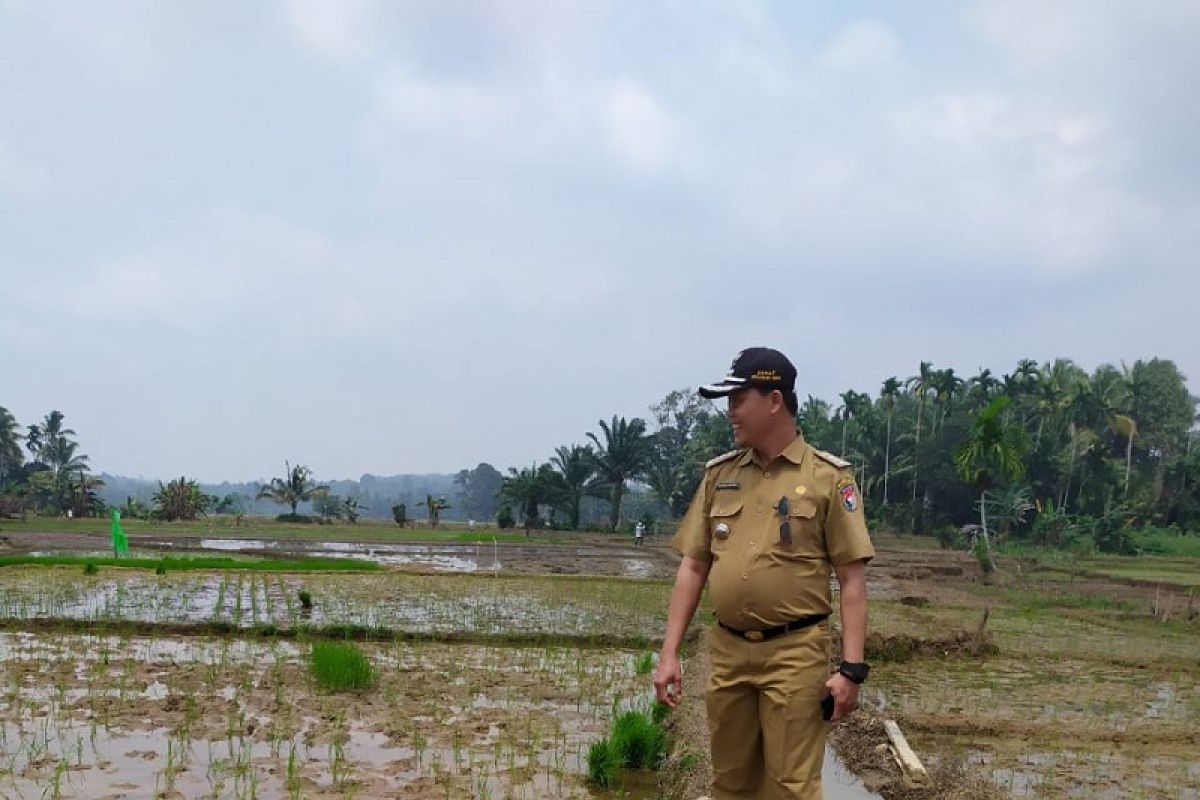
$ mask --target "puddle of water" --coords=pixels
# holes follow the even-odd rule
[[[868,790],[858,778],[852,774],[838,758],[831,748],[826,747],[822,773],[822,787],[825,800],[882,800],[881,796]]]

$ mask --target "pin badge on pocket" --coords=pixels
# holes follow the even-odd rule
[[[719,523],[715,529],[715,536],[719,539],[726,539],[730,533],[730,529],[726,523]]]

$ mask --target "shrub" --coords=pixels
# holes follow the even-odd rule
[[[509,505],[504,505],[500,507],[497,516],[497,523],[500,529],[510,529],[514,527],[516,522],[512,509]]]
[[[312,594],[306,590],[300,589],[297,594],[302,608],[311,610],[312,606]]]
[[[374,669],[365,655],[358,646],[350,642],[318,642],[313,645],[310,665],[312,673],[319,687],[331,691],[357,691],[367,689],[375,683]]]

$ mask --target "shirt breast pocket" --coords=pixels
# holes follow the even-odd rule
[[[819,504],[815,500],[808,498],[800,498],[790,504],[788,522],[791,534],[791,543],[784,541],[781,536],[777,548],[784,554],[799,558],[824,558],[826,554]]]
[[[735,501],[714,502],[709,512],[709,524],[710,546],[714,553],[729,548],[729,543],[737,528],[743,506],[743,502],[739,500]]]

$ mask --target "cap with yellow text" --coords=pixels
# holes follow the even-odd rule
[[[778,390],[784,393],[794,392],[796,371],[789,359],[776,349],[763,347],[752,347],[741,351],[735,358],[731,366],[729,374],[720,382],[699,387],[699,394],[706,399],[714,399],[727,396],[747,388],[755,387],[767,390]]]

